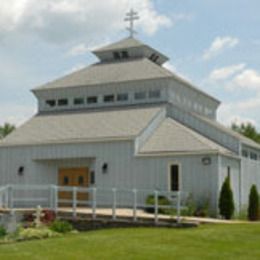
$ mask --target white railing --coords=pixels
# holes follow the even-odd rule
[[[127,189],[107,188],[97,188],[95,187],[87,188],[50,185],[9,185],[4,187],[0,187],[0,208],[7,208],[11,209],[16,208],[32,208],[38,205],[40,205],[45,208],[49,208],[57,212],[61,210],[61,208],[70,208],[71,215],[76,218],[79,212],[84,212],[84,208],[88,210],[87,213],[92,216],[93,220],[97,219],[98,214],[102,215],[101,209],[111,210],[111,216],[114,221],[121,215],[117,212],[124,210],[128,210],[124,216],[136,221],[140,218],[151,216],[157,224],[162,216],[159,210],[168,210],[170,215],[175,215],[177,222],[180,222],[181,214],[183,192],[175,192],[156,190]],[[170,203],[162,206],[159,202],[162,197],[167,199]],[[146,203],[147,196],[152,196],[153,204],[149,203]],[[152,213],[150,214],[144,212],[148,210]],[[67,196],[63,196],[65,192]]]

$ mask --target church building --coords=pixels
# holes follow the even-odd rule
[[[161,190],[179,191],[192,195],[196,201],[209,200],[212,212],[217,212],[220,189],[226,176],[230,177],[237,212],[247,205],[250,186],[255,183],[260,190],[260,145],[221,125],[216,120],[219,101],[167,69],[163,66],[168,60],[167,56],[154,48],[138,40],[131,33],[130,37],[93,51],[99,61],[92,65],[41,86],[32,90],[38,102],[38,114],[0,142],[0,186],[10,184],[74,186],[152,190],[156,189]]]

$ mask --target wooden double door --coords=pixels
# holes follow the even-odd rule
[[[58,178],[58,182],[59,186],[70,187],[86,188],[89,187],[89,169],[87,168],[66,168],[62,169],[59,169]],[[59,200],[63,200],[59,204],[62,206],[70,206],[72,205],[73,193],[72,191],[59,191]],[[89,195],[87,192],[80,192],[80,188],[77,192],[77,200],[80,205],[80,202],[87,202]]]

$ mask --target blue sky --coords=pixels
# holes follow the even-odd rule
[[[96,61],[95,57],[90,53],[90,49],[118,40],[127,35],[123,20],[126,11],[132,6],[139,11],[141,19],[137,22],[138,38],[158,49],[169,57],[170,61],[166,66],[175,72],[186,78],[205,91],[215,96],[223,102],[219,110],[219,120],[227,126],[233,121],[250,121],[260,128],[260,118],[259,114],[260,102],[260,20],[259,12],[260,2],[256,0],[231,0],[227,1],[221,0],[131,0],[109,0],[105,1],[95,0],[46,0],[42,1],[32,0],[11,0],[0,3],[0,86],[1,90],[0,101],[0,124],[7,121],[19,125],[36,112],[36,100],[30,92],[30,89]]]

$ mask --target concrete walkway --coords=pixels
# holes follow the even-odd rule
[[[247,221],[233,220],[224,220],[212,218],[187,217],[181,217],[181,222],[189,222],[199,224],[234,224],[251,223]],[[129,219],[133,218],[133,210],[129,209],[117,209],[116,212],[116,217],[119,218],[125,218]],[[142,210],[137,210],[136,214],[137,218],[141,219],[154,220],[156,215],[148,213]],[[97,217],[101,216],[108,217],[112,217],[112,210],[103,208],[104,209],[97,209],[96,212]],[[76,212],[80,215],[92,216],[92,209],[88,208],[79,208]],[[176,221],[177,217],[176,216],[172,216],[159,214],[158,217],[159,221]],[[72,212],[71,208],[59,208],[59,212],[62,213],[68,213],[72,214]]]

